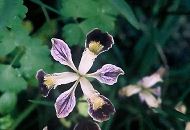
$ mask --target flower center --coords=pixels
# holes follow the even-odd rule
[[[141,91],[152,93],[151,88],[147,88],[141,85],[139,86],[141,89]]]
[[[104,46],[101,44],[100,45],[100,41],[96,42],[97,41],[91,41],[89,44],[89,50],[95,54],[97,54],[102,50]]]
[[[94,97],[92,100],[93,111],[94,110],[96,110],[102,108],[102,107],[105,103],[103,99],[99,97]]]
[[[55,83],[55,80],[50,76],[46,76],[48,77],[44,77],[44,85],[46,85],[48,89],[52,87]]]

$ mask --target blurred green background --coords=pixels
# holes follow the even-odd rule
[[[50,39],[54,37],[62,39],[71,47],[74,64],[78,65],[84,47],[85,37],[86,33],[94,28],[99,28],[110,33],[114,36],[115,44],[109,51],[100,55],[97,59],[91,71],[95,70],[106,63],[114,64],[120,67],[125,71],[126,75],[120,76],[117,84],[111,87],[101,84],[97,81],[93,81],[94,87],[102,94],[109,98],[113,103],[116,109],[115,115],[109,120],[99,124],[103,130],[184,130],[186,122],[190,120],[189,108],[190,108],[190,29],[190,0],[184,0],[123,0],[25,0],[0,0],[0,130],[42,130],[44,126],[48,126],[49,130],[72,130],[74,125],[80,120],[88,119],[87,108],[87,104],[83,101],[80,87],[77,88],[76,94],[78,98],[77,105],[72,113],[66,119],[58,119],[55,114],[54,106],[53,105],[57,96],[62,92],[68,89],[72,85],[61,87],[51,92],[47,98],[43,98],[40,94],[35,76],[37,70],[43,68],[46,72],[50,73],[67,71],[68,68],[54,61],[51,56],[49,51],[51,47]],[[162,106],[155,110],[150,109],[143,103],[141,103],[137,95],[127,98],[121,98],[118,94],[119,89],[129,84],[134,83],[144,76],[149,75],[157,70],[161,66],[167,67],[168,71],[162,84]],[[183,114],[173,109],[179,102],[183,102],[187,108],[187,113]]]

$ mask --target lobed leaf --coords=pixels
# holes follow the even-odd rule
[[[4,92],[0,98],[0,107],[1,105],[0,109],[0,113],[2,114],[6,114],[11,112],[15,107],[17,101],[17,97],[15,93],[13,93],[5,92],[5,94]]]
[[[11,27],[18,22],[20,22],[20,20],[24,18],[27,11],[27,9],[23,4],[23,0],[1,0],[0,3],[0,29],[7,26],[10,27]]]
[[[26,89],[27,84],[25,80],[21,77],[21,75],[18,70],[13,68],[9,65],[4,65],[0,64],[0,80],[1,84],[0,87],[0,91],[6,91],[18,93],[19,92],[22,90]]]

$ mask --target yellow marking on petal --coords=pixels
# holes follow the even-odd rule
[[[92,102],[93,108],[93,110],[96,110],[102,108],[102,107],[105,103],[103,99],[99,97],[95,97],[97,98],[94,98]]]
[[[54,86],[55,82],[54,78],[51,76],[46,76],[48,77],[44,77],[44,85],[46,85],[48,89],[49,89]]]
[[[95,54],[97,54],[102,50],[104,46],[99,42],[93,41],[92,40],[89,44],[89,50]]]

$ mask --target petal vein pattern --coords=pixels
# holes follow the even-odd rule
[[[60,62],[61,64],[69,66],[75,71],[76,71],[76,67],[74,65],[72,60],[70,48],[68,46],[65,42],[59,39],[53,38],[50,40],[52,41],[52,45],[51,54],[55,60]]]
[[[102,83],[109,84],[107,85],[112,85],[117,82],[117,79],[119,75],[123,75],[124,73],[124,71],[120,68],[114,65],[110,64],[107,64],[102,67],[102,68],[91,74],[89,74],[86,76],[96,78],[98,80]]]
[[[56,100],[55,105],[56,113],[58,118],[63,118],[69,115],[69,114],[74,108],[76,104],[75,91],[76,87],[78,83],[79,82],[75,82],[75,83],[71,88],[60,95]]]
[[[120,68],[114,65],[108,64],[104,65],[102,68],[91,74],[87,74],[88,70],[89,71],[98,55],[110,49],[114,43],[113,37],[107,32],[103,32],[99,29],[95,28],[87,34],[85,42],[85,48],[80,61],[78,71],[72,60],[71,50],[68,46],[63,40],[55,38],[50,39],[52,43],[51,54],[54,59],[64,65],[68,66],[75,71],[75,73],[71,72],[66,72],[49,74],[44,72],[42,69],[37,72],[36,77],[39,83],[39,87],[44,97],[46,97],[52,88],[56,88],[58,85],[65,84],[76,81],[72,87],[68,90],[59,95],[54,105],[55,106],[56,114],[58,118],[63,118],[69,115],[69,114],[73,109],[76,104],[75,93],[75,89],[80,81],[82,91],[87,99],[89,107],[88,112],[91,117],[96,121],[100,122],[108,120],[115,111],[115,109],[110,100],[102,95],[96,90],[95,90],[90,82],[85,78],[90,77],[95,78],[101,82],[110,85],[116,83],[119,75],[123,75],[124,71]]]

